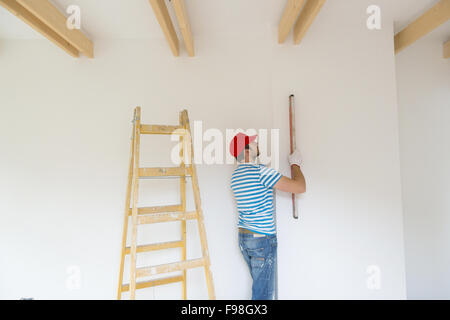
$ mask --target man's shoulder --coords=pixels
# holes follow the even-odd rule
[[[263,164],[258,164],[258,170],[261,174],[262,173],[273,171],[273,170],[270,166]]]
[[[254,170],[260,167],[256,164],[252,164],[242,163],[235,167],[234,171],[241,171]]]
[[[251,165],[245,164],[241,164],[234,168],[234,169],[232,173],[232,177],[245,175],[248,174],[255,174],[255,173],[260,171],[259,165]]]

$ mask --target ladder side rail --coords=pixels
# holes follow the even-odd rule
[[[132,219],[132,230],[130,250],[130,299],[133,300],[135,299],[136,284],[136,257],[137,245],[138,207],[139,176],[139,159],[140,137],[140,124],[141,110],[139,106],[135,110],[135,131],[134,147],[133,190]]]
[[[186,215],[186,177],[181,175],[180,180],[180,199],[181,211]],[[181,257],[181,261],[186,261],[187,256],[186,243],[186,219],[181,222],[181,240],[183,244],[182,249]],[[185,147],[185,138],[184,134],[179,136],[180,142],[180,157],[181,161],[180,166],[184,171],[186,169],[185,162],[185,155],[184,151]],[[182,293],[182,299],[185,300],[187,299],[187,270],[183,270]],[[183,114],[181,112],[179,118],[181,128],[182,127],[186,131],[186,125],[183,118]]]
[[[131,197],[132,183],[133,170],[134,158],[134,151],[135,129],[135,124],[133,120],[132,140],[131,140],[129,162],[128,179],[126,191],[125,204],[125,211],[123,229],[122,243],[121,252],[121,260],[120,264],[118,286],[117,299],[120,300],[122,291],[123,281],[124,263],[126,252],[126,245],[128,226],[129,214]]]

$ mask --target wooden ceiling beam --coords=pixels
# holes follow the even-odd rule
[[[193,38],[190,24],[184,0],[172,0],[172,5],[173,5],[178,22],[178,24],[182,34],[187,51],[189,56],[193,57],[195,55]]]
[[[67,20],[66,16],[48,0],[16,0],[16,2],[26,9],[56,33],[80,52],[90,58],[94,58],[94,47],[92,42],[78,29],[69,29],[66,24]]]
[[[171,19],[166,5],[164,0],[149,0],[154,12],[157,19],[165,36],[167,41],[174,56],[179,56],[179,42]]]
[[[278,43],[280,44],[284,43],[287,37],[292,29],[295,22],[304,4],[305,0],[288,0],[285,7],[282,17],[279,24],[278,31]]]
[[[0,5],[29,25],[35,30],[51,41],[65,51],[70,55],[75,58],[79,57],[79,50],[72,45],[52,29],[21,5],[15,0],[0,0]]]
[[[294,43],[299,44],[312,24],[314,20],[320,11],[324,4],[325,4],[326,0],[307,0],[307,1],[294,27]]]
[[[443,49],[443,57],[446,59],[450,58],[450,40],[445,43],[444,42]]]
[[[412,44],[416,41],[429,33],[450,19],[450,0],[440,0],[440,1],[418,18],[401,31],[395,35],[394,41],[395,43],[395,52],[396,54]]]

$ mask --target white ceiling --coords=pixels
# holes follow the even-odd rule
[[[277,26],[286,0],[186,0],[187,8],[192,26],[194,36],[205,35],[232,34],[242,33],[261,34],[266,32],[268,27]],[[163,35],[147,0],[52,0],[54,4],[62,10],[73,4],[80,5],[82,18],[82,30],[92,39],[133,38],[159,38]],[[379,3],[382,8],[382,14],[386,13],[394,17],[396,32],[412,21],[439,0],[374,0],[373,4]],[[0,6],[0,38],[42,38],[42,36]],[[341,1],[343,5],[351,5],[349,0],[327,0],[331,1]]]

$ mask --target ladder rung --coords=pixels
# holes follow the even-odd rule
[[[193,212],[189,212],[183,213],[185,212],[168,213],[156,214],[152,215],[140,216],[138,218],[138,224],[148,224],[166,222],[176,221],[189,220],[196,219],[197,217],[197,212],[195,211],[191,211]]]
[[[175,276],[173,277],[169,277],[147,281],[137,282],[136,285],[136,289],[140,289],[157,286],[173,283],[178,282],[182,282],[183,280],[183,276]],[[129,284],[123,284],[122,287],[121,291],[124,292],[129,291]]]
[[[141,245],[137,246],[136,251],[137,253],[141,252],[145,252],[159,250],[174,248],[183,247],[184,242],[182,241],[172,241],[170,242],[165,242],[152,244],[146,245]],[[131,247],[126,247],[125,254],[130,254]]]
[[[184,168],[178,167],[158,167],[154,168],[139,168],[139,176],[140,178],[151,177],[161,177],[174,176],[178,176],[182,177],[191,174],[191,171],[189,167]]]
[[[205,258],[200,258],[198,259],[188,260],[184,261],[166,264],[148,267],[142,267],[136,269],[136,277],[143,277],[150,276],[163,273],[167,273],[200,267],[205,265]]]
[[[180,205],[168,205],[164,206],[144,207],[138,208],[138,213],[139,215],[146,214],[158,213],[169,212],[178,212],[182,210],[182,206]],[[130,207],[129,211],[129,215],[132,215],[132,210]]]
[[[174,133],[179,135],[183,135],[185,134],[185,130],[184,128],[180,126],[168,125],[141,125],[140,128],[140,133],[143,134],[172,134]],[[174,132],[177,131],[176,133]]]
[[[181,177],[179,176],[148,176],[144,177],[140,177],[141,179],[150,180],[165,180],[178,179]],[[190,178],[193,176],[189,175],[182,176],[186,178]]]

